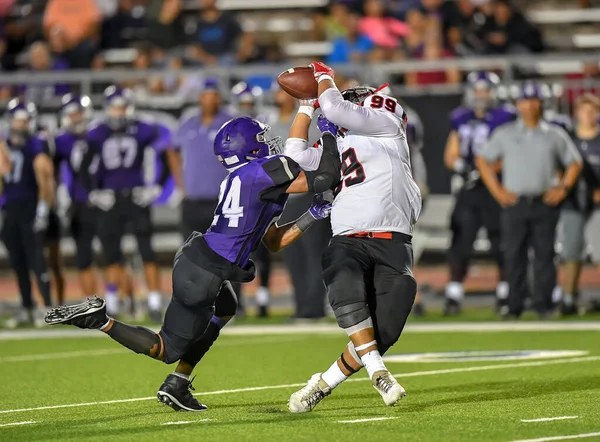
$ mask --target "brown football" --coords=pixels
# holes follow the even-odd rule
[[[302,66],[288,69],[280,74],[277,79],[278,83],[283,90],[292,96],[299,99],[310,99],[318,97],[318,84],[314,78],[313,71],[311,67]]]

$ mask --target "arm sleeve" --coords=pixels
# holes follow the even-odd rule
[[[286,141],[284,151],[284,155],[292,159],[304,170],[309,171],[313,171],[318,168],[323,151],[322,146],[319,145],[315,147],[309,147],[308,142],[309,141],[298,138],[288,138]]]
[[[485,144],[480,154],[481,157],[490,162],[495,162],[503,156],[504,152],[504,146],[503,135],[504,131],[500,130],[495,130],[491,136]]]
[[[291,184],[298,176],[302,171],[299,165],[292,159],[285,156],[276,156],[261,165],[262,173],[266,175],[265,179],[268,183],[267,187],[259,193],[261,201],[276,201],[283,195]]]
[[[172,142],[172,138],[170,130],[166,126],[157,123],[155,126],[155,135],[152,144],[153,149],[159,154],[163,152],[169,148]]]
[[[559,159],[563,167],[567,167],[576,162],[581,163],[582,159],[580,154],[573,142],[565,130],[560,127],[555,127],[554,130],[557,134],[559,138]]]
[[[396,124],[388,111],[377,110],[370,108],[366,108],[344,100],[340,92],[335,88],[330,88],[319,96],[319,103],[325,117],[335,124],[358,134],[383,137],[388,136],[396,136],[401,132],[399,122]]]
[[[171,175],[166,151],[159,152],[159,159],[161,166],[161,172],[158,178],[157,183],[162,187],[164,187],[168,180]]]

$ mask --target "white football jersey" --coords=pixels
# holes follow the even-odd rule
[[[345,100],[337,89],[329,89],[318,98],[323,113],[330,121],[347,130],[346,137],[338,137],[338,147],[342,160],[342,181],[336,192],[331,215],[332,228],[334,236],[363,232],[399,232],[410,235],[421,211],[421,197],[419,189],[412,176],[409,148],[406,139],[404,111],[395,99],[386,95],[378,94],[368,97],[361,107]],[[321,155],[318,149],[307,149],[300,153],[298,140],[291,139],[284,154],[289,155],[307,170],[314,170],[317,156]]]

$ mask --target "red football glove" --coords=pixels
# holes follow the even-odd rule
[[[309,65],[313,70],[313,73],[316,81],[318,82],[323,79],[329,79],[333,80],[335,73],[333,69],[321,62],[314,62]]]

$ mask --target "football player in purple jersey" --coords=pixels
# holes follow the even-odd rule
[[[463,282],[467,274],[475,240],[480,227],[484,226],[491,245],[491,251],[499,269],[499,281],[496,292],[499,306],[507,301],[508,293],[508,286],[504,279],[504,268],[500,244],[500,207],[480,179],[475,163],[475,159],[490,135],[497,127],[516,119],[516,112],[511,106],[496,106],[495,93],[500,80],[496,74],[488,72],[472,72],[467,78],[466,103],[452,112],[450,117],[452,129],[448,137],[444,155],[445,166],[454,174],[453,181],[459,180],[460,184],[451,218],[452,240],[448,255],[450,271],[450,280],[445,289],[446,303],[444,312],[447,316],[459,314],[464,293]],[[499,163],[497,171],[501,171]]]
[[[3,166],[0,193],[4,199],[2,210],[3,220],[2,239],[8,251],[10,261],[17,277],[22,303],[22,313],[16,317],[17,323],[33,323],[35,319],[35,304],[32,298],[30,271],[34,271],[38,287],[46,307],[51,306],[50,279],[43,251],[45,232],[48,226],[48,217],[53,200],[55,187],[52,162],[44,150],[44,142],[34,134],[36,110],[33,104],[14,99],[9,102],[7,111],[10,126],[1,153]]]
[[[171,144],[171,134],[167,128],[157,123],[136,118],[132,91],[115,86],[109,86],[105,92],[106,119],[89,129],[87,135],[88,151],[82,162],[82,173],[86,174],[85,187],[90,190],[89,201],[99,208],[99,221],[97,233],[101,243],[106,264],[106,291],[107,309],[112,315],[117,315],[119,310],[118,285],[127,278],[123,271],[123,254],[121,248],[121,240],[128,224],[133,226],[133,231],[143,263],[148,291],[148,307],[151,319],[159,323],[162,315],[159,272],[154,251],[151,244],[153,229],[150,213],[150,204],[163,193],[160,184],[146,184],[144,177],[144,161],[146,149],[152,149],[158,154],[162,154]],[[89,168],[97,158],[97,169],[92,177]]]
[[[229,121],[217,132],[213,152],[228,171],[228,176],[222,181],[219,201],[212,225],[206,233],[194,232],[176,254],[173,269],[173,296],[167,309],[163,325],[159,333],[143,328],[122,323],[107,316],[105,300],[95,297],[81,304],[53,309],[45,316],[48,324],[69,324],[84,328],[99,329],[124,346],[136,352],[167,363],[179,362],[175,372],[169,375],[157,393],[159,400],[177,410],[200,411],[207,409],[189,391],[191,383],[189,375],[219,335],[219,331],[236,312],[237,300],[229,281],[248,282],[255,278],[255,267],[249,256],[261,242],[271,251],[277,251],[289,245],[318,220],[328,216],[332,206],[319,194],[335,187],[339,183],[341,163],[335,136],[330,133],[322,134],[323,154],[316,171],[303,171],[293,159],[279,154],[280,137],[270,138],[268,126],[248,117],[239,117]],[[279,226],[276,222],[283,210],[289,194],[316,192],[314,204],[294,222]],[[307,137],[311,118],[306,114],[298,114],[289,137]]]

